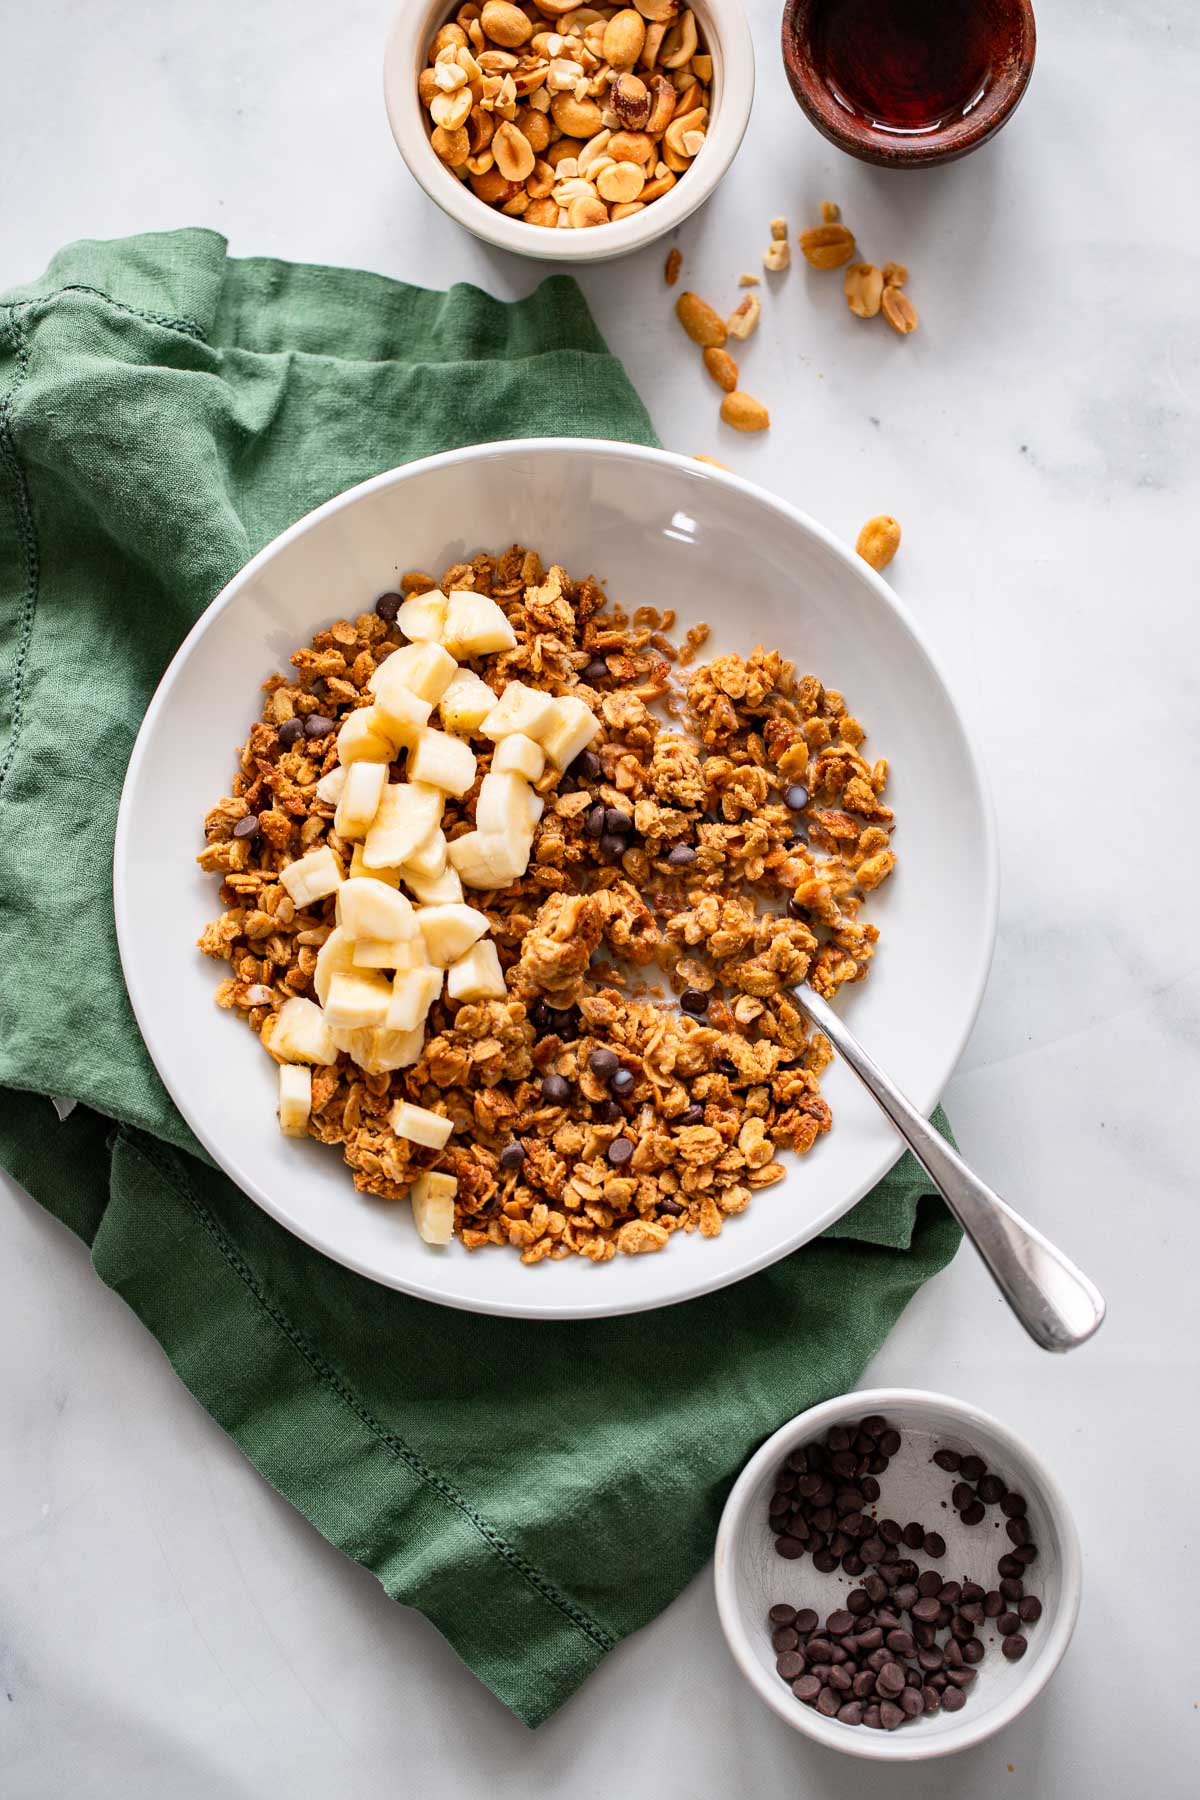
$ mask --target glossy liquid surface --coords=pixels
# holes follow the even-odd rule
[[[838,102],[850,113],[877,128],[908,136],[929,132],[970,114],[986,92],[989,78],[991,9],[985,0],[819,0],[813,10],[812,39],[815,63]]]

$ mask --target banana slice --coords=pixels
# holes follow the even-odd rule
[[[450,655],[461,660],[474,658],[516,647],[516,637],[504,614],[495,601],[472,590],[450,590],[441,641]]]
[[[386,763],[359,761],[350,764],[335,813],[334,828],[339,836],[347,840],[363,839],[375,817],[387,779],[388,767]]]
[[[303,1137],[307,1135],[307,1126],[311,1113],[312,1085],[311,1066],[294,1064],[280,1064],[279,1072],[278,1118],[281,1132],[287,1136]]]
[[[328,997],[324,1010],[326,1022],[331,1027],[356,1030],[385,1025],[392,993],[390,985],[383,974],[352,970],[335,972],[330,980]]]
[[[530,783],[536,782],[545,770],[545,754],[533,739],[520,732],[514,732],[498,740],[492,759],[491,772],[497,774],[512,773],[520,776]]]
[[[460,958],[449,967],[446,978],[448,998],[464,1002],[491,998],[502,999],[506,997],[506,986],[495,943],[489,938],[479,940]]]
[[[406,895],[371,876],[351,878],[341,885],[336,906],[337,923],[349,939],[396,940],[412,936],[418,929],[415,911]]]
[[[432,728],[427,728],[421,732],[408,754],[407,771],[410,781],[425,783],[461,798],[475,782],[476,758],[469,746],[463,739]]]
[[[364,861],[368,868],[401,866],[407,863],[440,826],[446,797],[440,789],[410,780],[404,783],[392,784],[385,788],[376,817],[367,835],[364,846]]]
[[[392,1108],[389,1122],[394,1135],[427,1148],[438,1150],[443,1149],[453,1132],[452,1121],[439,1114],[405,1100],[398,1100]]]
[[[419,642],[406,645],[394,651],[377,667],[368,684],[378,703],[390,714],[396,701],[397,690],[407,690],[432,707],[441,699],[454,675],[457,666],[453,655],[436,643]]]
[[[377,707],[370,706],[356,710],[347,716],[338,733],[337,748],[339,760],[342,765],[350,765],[359,761],[388,764],[395,760],[398,752],[398,741],[387,727]]]
[[[306,998],[294,997],[286,1001],[277,1013],[263,1025],[262,1040],[264,1045],[277,1060],[331,1065],[337,1061],[337,1050],[329,1024],[320,1007]]]
[[[566,768],[592,740],[600,729],[600,722],[584,702],[574,696],[564,696],[554,701],[555,715],[552,721],[540,731],[528,733],[537,739],[551,764],[560,771]]]
[[[440,969],[424,966],[397,972],[392,987],[385,1023],[389,1029],[403,1032],[412,1031],[423,1025],[431,1006],[441,992],[443,977]]]
[[[454,1201],[457,1190],[457,1179],[438,1171],[430,1171],[417,1179],[410,1191],[410,1199],[415,1227],[422,1240],[432,1245],[443,1246],[450,1243],[453,1235],[454,1215]]]
[[[451,680],[439,703],[439,716],[444,729],[460,736],[468,736],[478,731],[483,720],[496,703],[496,694],[479,675],[467,668],[459,668]]]
[[[445,968],[465,954],[470,947],[488,931],[488,920],[483,913],[463,903],[448,903],[417,908],[416,916],[431,963],[440,968]]]
[[[435,588],[410,597],[398,609],[395,622],[406,638],[416,641],[441,642],[448,602],[447,597],[440,589]]]
[[[280,872],[279,879],[297,908],[304,908],[336,891],[342,883],[342,873],[330,847],[323,845],[290,864]]]
[[[476,828],[486,836],[524,840],[530,838],[543,810],[544,803],[524,778],[518,774],[489,772],[483,779],[476,809]]]
[[[518,681],[508,681],[499,699],[483,720],[480,728],[483,735],[496,742],[510,734],[519,733],[540,742],[541,732],[554,724],[557,716],[554,697]]]

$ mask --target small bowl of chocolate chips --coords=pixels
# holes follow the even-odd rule
[[[716,1540],[715,1572],[719,1616],[735,1662],[763,1698],[788,1723],[829,1747],[868,1757],[905,1761],[949,1754],[980,1742],[1010,1722],[1042,1691],[1068,1647],[1080,1605],[1081,1559],[1076,1530],[1059,1486],[1033,1451],[1005,1426],[964,1401],[917,1390],[879,1389],[843,1395],[800,1414],[768,1439],[743,1470],[727,1502]]]

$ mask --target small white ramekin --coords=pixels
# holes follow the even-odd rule
[[[735,1661],[752,1686],[784,1721],[827,1747],[876,1760],[907,1762],[947,1755],[980,1743],[1016,1718],[1046,1686],[1070,1642],[1081,1598],[1081,1558],[1076,1530],[1059,1486],[1030,1448],[1006,1427],[966,1402],[914,1389],[876,1389],[850,1393],[818,1405],[790,1421],[765,1442],[743,1470],[726,1503],[716,1540],[715,1583],[720,1621]],[[1039,1553],[1027,1583],[1044,1604],[1041,1619],[1025,1629],[1029,1651],[1014,1664],[1001,1657],[991,1620],[981,1630],[988,1650],[961,1711],[921,1718],[890,1732],[843,1724],[798,1701],[776,1671],[766,1612],[775,1601],[816,1608],[823,1621],[857,1582],[839,1573],[820,1575],[807,1557],[792,1562],[777,1556],[767,1522],[768,1504],[778,1469],[791,1451],[824,1435],[832,1425],[880,1413],[902,1433],[902,1446],[881,1481],[880,1516],[919,1520],[945,1537],[948,1550],[936,1565],[948,1579],[970,1579],[994,1589],[996,1557],[1010,1548],[993,1507],[980,1527],[964,1528],[947,1502],[955,1477],[928,1465],[936,1447],[976,1453],[1029,1503],[1027,1515]]]
[[[663,197],[629,218],[586,229],[553,229],[527,224],[486,204],[446,168],[433,151],[416,86],[430,40],[439,26],[454,14],[453,0],[400,0],[387,40],[384,62],[384,98],[392,133],[408,168],[431,199],[476,236],[503,249],[547,261],[585,263],[603,261],[634,251],[664,236],[700,206],[714,190],[737,153],[749,119],[754,89],[754,62],[751,35],[739,0],[688,0],[713,60],[712,104],[706,142],[691,167]]]

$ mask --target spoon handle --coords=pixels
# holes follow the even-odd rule
[[[1063,1352],[1083,1344],[1098,1328],[1105,1315],[1105,1301],[1093,1284],[1076,1266],[983,1182],[886,1076],[830,1006],[805,985],[795,991],[798,1004],[864,1084],[915,1155],[974,1244],[1016,1316],[1036,1343],[1050,1351]]]

